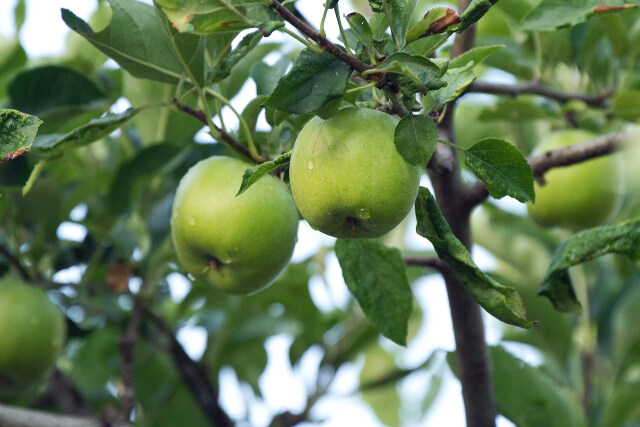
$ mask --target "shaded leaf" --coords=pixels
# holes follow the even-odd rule
[[[38,129],[42,122],[38,117],[10,109],[4,109],[0,111],[0,157],[2,161],[11,160],[29,151],[33,143],[37,133]]]
[[[394,137],[394,142],[397,149],[405,160],[409,163],[414,166],[426,167],[434,151],[438,141],[438,130],[436,125],[431,118],[420,115],[409,114],[400,120],[396,127]]]
[[[485,138],[464,151],[466,164],[487,186],[491,196],[498,199],[508,195],[524,203],[535,200],[533,171],[523,155],[512,143],[496,138]]]
[[[443,216],[438,205],[428,189],[420,187],[416,204],[417,232],[420,236],[427,238],[433,245],[439,257],[448,263],[456,277],[475,300],[479,304],[490,314],[503,322],[528,329],[534,323],[526,319],[525,310],[520,297],[516,291],[512,288],[501,284],[487,275],[475,265],[469,252],[460,241],[456,238]]]
[[[529,13],[524,19],[521,24],[522,29],[526,30],[541,31],[547,31],[575,25],[584,22],[594,16],[605,13],[609,13],[637,7],[639,3],[635,1],[609,0],[543,0],[534,8]]]
[[[578,398],[575,393],[560,385],[543,370],[531,366],[511,354],[502,347],[496,346],[490,348],[491,358],[495,372],[500,372],[495,377],[496,398],[500,413],[519,426],[525,427],[550,426],[561,426],[576,427],[587,425]]]
[[[386,58],[375,71],[387,73],[387,77],[399,86],[402,91],[405,95],[410,96],[416,93],[437,89],[444,87],[447,83],[441,79],[443,72],[433,61],[421,55],[411,55],[404,52],[396,52]]]
[[[69,68],[58,66],[44,66],[28,70],[16,76],[9,86],[8,91],[12,108],[31,114],[40,115],[50,110],[66,106],[78,106],[102,99],[106,96],[98,86],[84,75]]]
[[[416,6],[417,0],[382,0],[382,11],[385,15],[389,24],[393,38],[398,48],[401,49],[405,44],[406,35],[411,21],[412,16]]]
[[[210,79],[210,83],[214,83],[224,79],[230,75],[233,67],[253,49],[261,41],[263,37],[259,30],[245,36],[235,49],[221,59],[213,69],[212,75]]]
[[[141,110],[131,108],[120,114],[108,114],[100,118],[91,120],[90,122],[71,131],[65,134],[50,134],[38,136],[34,142],[33,150],[39,154],[46,155],[50,155],[57,154],[72,149],[87,145],[100,139],[110,134],[136,115]]]
[[[290,71],[283,77],[279,81],[273,92],[264,104],[290,113],[299,114],[317,111],[329,101],[340,98],[344,95],[352,70],[350,66],[328,52],[317,54],[305,48],[297,57]]]
[[[374,239],[356,239],[350,240],[338,239],[335,246],[335,252],[340,264],[345,281],[349,290],[354,296],[368,319],[381,334],[398,344],[405,346],[408,332],[408,324],[413,305],[413,299],[406,273],[406,267],[399,250],[387,247]]]
[[[291,151],[290,151],[272,160],[247,169],[243,175],[241,186],[236,196],[239,196],[262,177],[268,173],[289,162],[291,157]]]
[[[633,260],[638,260],[640,256],[640,217],[617,225],[601,226],[576,233],[564,241],[556,251],[539,289],[539,294],[545,296],[550,299],[556,309],[565,312],[581,313],[581,308],[572,285],[568,269],[572,266],[612,253],[623,254]]]

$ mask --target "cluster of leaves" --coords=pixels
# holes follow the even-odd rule
[[[242,300],[217,294],[196,284],[183,301],[171,301],[167,277],[180,272],[168,235],[171,202],[178,180],[196,161],[214,154],[245,155],[259,163],[246,172],[239,194],[263,175],[286,166],[296,134],[314,114],[326,118],[345,105],[384,109],[402,116],[395,133],[396,147],[409,163],[427,167],[439,141],[438,123],[449,114],[455,117],[464,101],[452,105],[489,66],[522,80],[539,79],[560,89],[598,92],[615,85],[618,89],[608,109],[591,108],[579,103],[560,104],[533,96],[502,100],[475,108],[477,121],[509,126],[507,130],[455,146],[464,156],[465,166],[496,200],[508,195],[523,203],[534,201],[533,174],[525,158],[537,138],[513,133],[515,128],[558,126],[568,117],[574,124],[598,131],[618,128],[639,118],[640,85],[634,73],[639,58],[636,1],[585,1],[474,0],[462,15],[443,5],[424,10],[428,0],[368,0],[373,14],[349,13],[335,55],[318,34],[305,34],[305,49],[288,57],[282,45],[266,38],[285,27],[280,7],[292,11],[296,4],[251,0],[155,1],[153,6],[130,0],[110,0],[99,9],[91,26],[66,9],[61,18],[74,31],[65,57],[33,67],[15,38],[0,58],[0,96],[9,107],[0,112],[0,153],[7,162],[0,165],[2,235],[0,245],[18,256],[28,278],[46,284],[68,313],[71,337],[65,370],[97,412],[117,403],[108,388],[121,381],[117,343],[133,310],[129,283],[139,281],[148,304],[176,329],[186,324],[204,327],[209,338],[203,358],[216,384],[219,371],[227,365],[259,395],[259,379],[267,363],[265,339],[282,331],[293,335],[289,361],[295,365],[314,344],[325,351],[320,366],[332,372],[364,350],[368,365],[375,358],[377,334],[406,346],[412,322],[419,318],[411,288],[412,280],[431,271],[408,269],[400,252],[376,240],[336,241],[335,250],[347,285],[358,304],[325,312],[318,309],[307,291],[312,273],[324,270],[324,252],[289,268],[271,288]],[[566,367],[582,349],[571,346],[572,323],[534,298],[536,285],[561,309],[578,311],[580,306],[568,268],[614,251],[638,259],[638,221],[578,233],[561,244],[557,234],[541,230],[526,220],[485,205],[478,240],[500,259],[501,265],[491,275],[476,266],[464,245],[455,237],[429,190],[422,187],[416,205],[417,233],[430,241],[436,253],[486,312],[511,325],[531,327],[524,310],[541,325],[528,332],[511,328],[507,338],[537,346],[550,364],[544,369],[530,368],[498,346],[491,351],[498,376],[497,394],[500,411],[520,425],[550,424],[552,416],[562,417],[562,425],[577,425],[585,420],[573,385],[575,371]],[[610,425],[634,416],[630,396],[639,389],[629,374],[636,366],[640,332],[623,326],[638,318],[620,294],[637,300],[637,275],[627,261],[616,260],[619,265],[603,262],[618,290],[599,288],[595,294],[606,297],[592,311],[601,331],[588,354],[601,350],[616,363],[617,402],[591,414],[594,421],[604,420]],[[134,381],[145,425],[187,424],[198,425],[207,422],[180,377],[168,354],[156,351],[165,341],[151,326],[143,329],[136,358]],[[238,115],[239,130],[227,130],[221,114],[250,77],[256,84],[256,95]],[[447,39],[478,23],[477,47],[449,61]],[[82,241],[68,240],[56,233],[70,217],[88,230]],[[544,261],[534,265],[511,245],[525,234]],[[385,376],[372,379],[371,384],[388,385],[409,374],[384,361]],[[204,146],[193,141],[204,124],[218,143]],[[63,272],[83,271],[79,283],[58,283]],[[123,111],[113,108],[121,97],[133,106]],[[0,272],[11,270],[11,260],[0,258]],[[107,57],[117,62],[120,68],[101,67]],[[272,66],[263,60],[271,52],[279,56]],[[257,125],[264,110],[268,131]],[[417,369],[432,370],[431,358]],[[578,74],[581,87],[570,86]],[[533,408],[544,401],[544,412]],[[326,9],[339,7],[335,0]]]

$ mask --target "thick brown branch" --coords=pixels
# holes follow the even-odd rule
[[[214,426],[221,427],[230,427],[234,425],[232,421],[219,405],[218,400],[218,393],[210,381],[206,368],[202,365],[190,358],[176,338],[174,333],[170,327],[158,316],[150,310],[144,309],[145,315],[154,322],[155,326],[165,335],[169,342],[168,349],[176,367],[185,383],[208,418]]]
[[[337,57],[349,65],[355,70],[361,73],[372,68],[370,65],[366,64],[355,57],[347,53],[336,45],[330,42],[311,26],[302,20],[276,0],[271,0],[270,6],[286,21],[288,22],[310,39],[316,43],[326,51]]]
[[[96,418],[92,417],[83,417],[55,414],[42,411],[14,407],[2,404],[0,404],[0,426],[7,427],[47,427],[54,426],[77,427],[104,427],[103,422]]]
[[[531,82],[512,84],[501,84],[482,82],[475,82],[468,86],[466,92],[474,92],[508,96],[515,97],[526,94],[538,95],[564,103],[574,100],[578,100],[595,107],[604,108],[608,107],[608,101],[614,91],[608,90],[596,95],[580,94],[561,91],[556,89],[541,85],[538,81],[531,81]]]
[[[528,161],[533,170],[534,176],[539,182],[544,183],[544,174],[551,169],[576,164],[593,158],[611,154],[622,149],[626,140],[632,134],[628,132],[618,132],[616,133],[606,134],[585,142],[554,150],[530,157]],[[466,209],[471,209],[484,201],[489,195],[486,185],[481,181],[477,181],[467,194],[465,203]]]

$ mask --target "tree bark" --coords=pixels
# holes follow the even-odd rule
[[[497,413],[491,363],[485,339],[485,330],[480,307],[453,274],[445,272],[444,277],[448,296],[456,345],[457,372],[461,383],[467,425],[471,427],[480,427],[495,426],[495,418]],[[451,148],[453,160],[451,169],[428,169],[436,198],[444,216],[454,233],[469,250],[472,244],[470,225],[471,209],[465,200],[470,190],[462,181],[460,167],[455,151]],[[456,37],[452,50],[452,57],[459,55],[473,47],[476,29],[472,26],[464,32]],[[459,14],[468,7],[471,0],[459,0]],[[444,125],[454,138],[450,113]]]

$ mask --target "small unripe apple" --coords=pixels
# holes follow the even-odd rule
[[[0,398],[9,399],[30,393],[44,381],[53,368],[57,357],[65,341],[66,329],[63,312],[49,300],[44,290],[17,280],[6,279],[0,282]]]
[[[536,199],[534,204],[528,203],[529,216],[540,224],[547,226],[562,226],[572,229],[581,229],[596,226],[607,221],[616,210],[621,190],[622,177],[620,159],[614,154],[593,159],[565,167],[554,168],[545,174],[545,185],[535,184]],[[540,153],[569,146],[595,138],[598,135],[582,130],[571,129],[557,132],[544,141],[536,151]]]
[[[245,170],[252,165],[233,158],[216,156],[201,161],[192,167],[181,180],[174,200],[171,223],[173,241],[179,260],[187,271],[195,278],[225,292],[235,294],[247,294],[260,290],[272,282],[289,262],[296,242],[299,215],[287,186],[275,176],[268,175],[260,179],[241,195],[237,196]]]
[[[394,143],[394,134],[398,119],[386,113],[369,109],[347,108],[339,111],[327,120],[316,117],[306,124],[300,133],[293,148],[289,172],[292,194],[301,214],[314,229],[338,238],[370,238],[382,236],[398,225],[406,216],[414,204],[417,195],[421,169],[407,163],[397,150]]]

